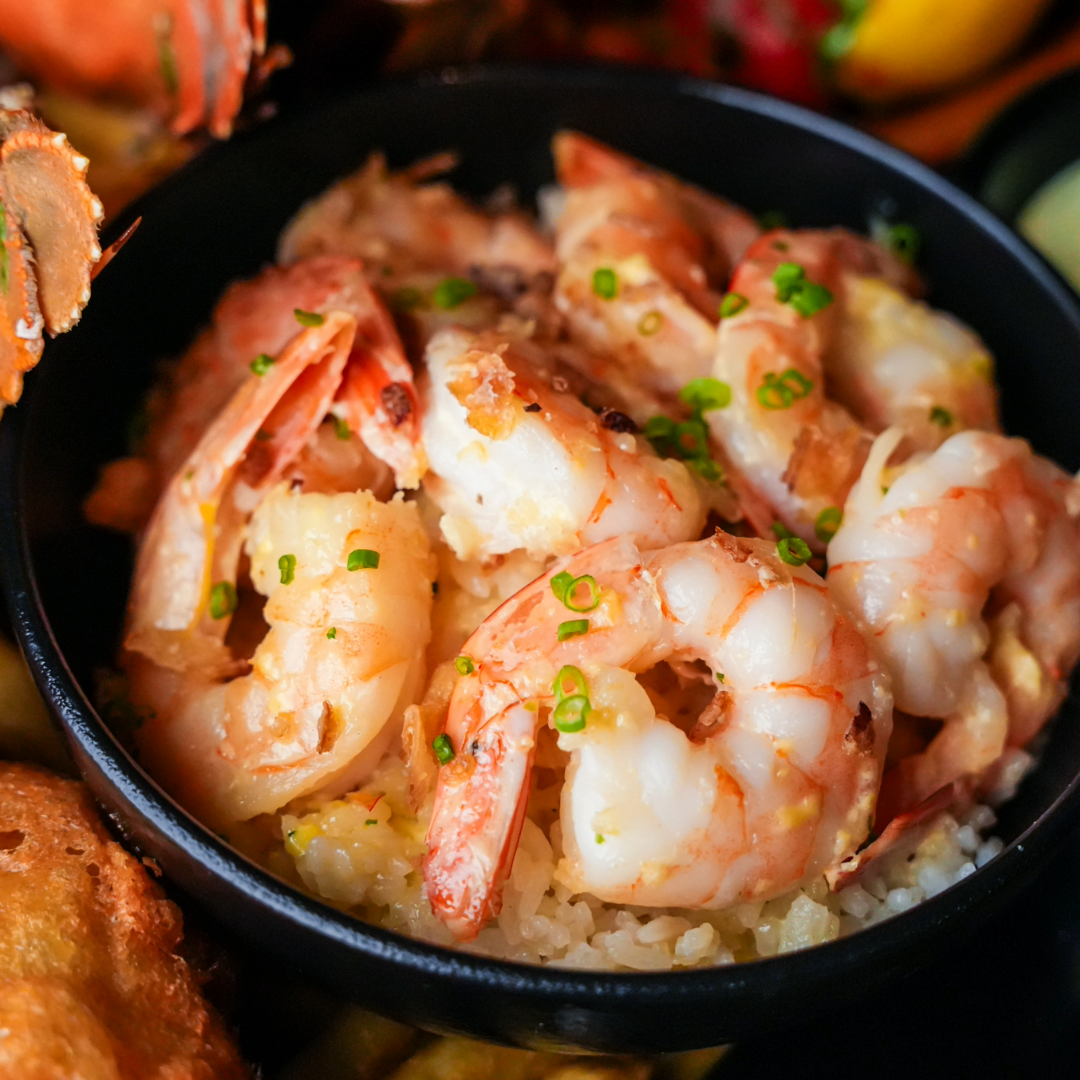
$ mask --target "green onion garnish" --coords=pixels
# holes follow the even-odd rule
[[[592,709],[589,699],[583,695],[575,695],[565,698],[556,705],[553,714],[554,725],[558,731],[565,733],[574,733],[583,729],[586,725],[587,718]]]
[[[222,581],[213,585],[210,591],[209,604],[210,613],[213,619],[218,620],[230,616],[236,611],[238,604],[238,598],[234,585],[228,581]]]
[[[477,285],[470,280],[458,277],[448,277],[439,282],[431,296],[436,306],[444,310],[452,310],[477,293]]]
[[[336,639],[337,633],[336,627],[332,627],[327,630],[326,637],[330,640]]]
[[[719,309],[719,314],[720,318],[729,318],[734,316],[746,309],[749,305],[749,299],[741,293],[730,292],[725,295],[722,300]]]
[[[693,458],[706,457],[708,453],[707,429],[702,421],[695,419],[678,424],[675,431],[675,442],[678,448],[680,456],[684,458]]]
[[[251,362],[250,369],[254,374],[260,377],[265,376],[270,369],[274,366],[275,362],[274,358],[264,353],[257,355],[255,360]]]
[[[796,535],[786,528],[778,519],[770,526],[770,530],[777,540],[790,539]]]
[[[700,457],[688,460],[686,464],[693,470],[703,479],[707,481],[720,481],[723,477],[723,472],[719,465],[709,457]]]
[[[730,404],[732,397],[731,388],[728,384],[714,378],[705,377],[692,380],[679,391],[678,397],[698,413],[725,408]]]
[[[676,429],[676,422],[667,416],[658,415],[648,419],[643,429],[644,436],[660,456],[668,456],[672,451],[671,445]]]
[[[295,555],[291,554],[285,554],[280,557],[278,561],[278,565],[280,572],[280,583],[283,585],[288,585],[292,583],[295,575],[296,561]]]
[[[922,236],[914,226],[902,223],[897,223],[888,226],[884,231],[883,239],[886,246],[901,260],[910,264],[916,260],[922,245]]]
[[[306,327],[317,327],[322,326],[325,322],[325,318],[322,314],[311,312],[296,308],[294,311],[294,316],[299,323]]]
[[[776,289],[776,297],[779,302],[788,304],[804,317],[810,317],[831,304],[834,298],[830,290],[823,286],[810,281],[806,278],[804,268],[797,263],[780,263],[771,277]]]
[[[822,543],[829,543],[838,530],[842,521],[843,515],[842,510],[838,507],[832,506],[826,508],[819,513],[815,523],[815,534]]]
[[[799,537],[783,538],[778,542],[777,549],[780,559],[789,565],[800,566],[806,563],[811,557],[810,547]]]
[[[595,836],[595,841],[598,845],[605,843],[605,837],[601,834],[597,833]]]
[[[575,696],[583,696],[587,698],[589,693],[586,680],[580,669],[572,665],[564,665],[559,671],[553,684],[552,691],[557,701],[561,701],[568,697]]]
[[[953,416],[950,411],[940,406],[935,406],[930,409],[929,417],[930,421],[944,428],[952,425],[954,421]]]
[[[366,819],[365,826],[378,825],[378,819]]]
[[[407,286],[398,290],[391,299],[391,307],[400,312],[409,312],[419,307],[423,299],[421,292],[417,288]]]
[[[465,676],[472,674],[475,670],[475,665],[473,660],[469,657],[465,655],[460,655],[454,661],[454,667],[460,675]]]
[[[594,271],[592,279],[592,289],[594,294],[606,300],[611,300],[616,296],[618,289],[618,280],[615,271],[609,268],[600,268]]]
[[[565,602],[566,593],[568,588],[572,585],[575,579],[573,575],[565,571],[563,571],[553,577],[550,584],[553,593],[560,602]]]
[[[759,405],[769,410],[780,410],[790,408],[793,403],[806,397],[812,391],[814,383],[795,368],[788,368],[779,377],[773,372],[766,372],[762,384],[757,390],[755,395]]]
[[[563,603],[569,610],[579,613],[591,612],[600,604],[600,590],[595,579],[592,575],[583,575],[573,580],[567,588],[563,598]],[[579,590],[583,587],[585,591],[585,596],[579,596]]]
[[[722,684],[725,682],[725,675],[722,673],[715,673],[715,677],[718,682]]]
[[[436,757],[440,765],[445,765],[454,759],[455,755],[450,738],[447,734],[444,733],[437,736],[433,739],[432,746]]]
[[[330,414],[334,427],[336,437],[341,440],[348,440],[351,436],[350,428],[346,420],[334,414]]]
[[[561,623],[558,628],[557,635],[560,643],[572,637],[587,634],[589,627],[589,619],[579,619],[577,620],[571,620]]]
[[[645,314],[640,320],[637,327],[639,333],[644,336],[651,336],[657,333],[661,329],[664,320],[663,315],[658,311],[654,310]]]
[[[347,570],[352,571],[370,568],[375,569],[379,567],[380,559],[379,552],[368,549],[357,549],[350,552],[347,558]]]

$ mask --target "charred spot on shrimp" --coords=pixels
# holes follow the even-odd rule
[[[639,430],[637,424],[626,414],[611,408],[603,408],[600,413],[601,424],[607,430],[617,433],[635,433]]]
[[[394,382],[384,386],[380,392],[380,400],[384,410],[394,426],[399,428],[411,415],[413,410],[411,400],[407,390],[401,383]]]
[[[845,742],[860,752],[870,752],[873,747],[873,718],[869,707],[864,703],[860,702],[859,709],[853,718],[845,736]]]

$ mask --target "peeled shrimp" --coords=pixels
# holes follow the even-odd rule
[[[277,481],[293,456],[308,443],[338,389],[353,343],[356,321],[342,312],[329,312],[321,326],[300,332],[262,376],[251,374],[205,433],[164,493],[141,542],[129,608],[125,661],[133,706],[145,719],[138,731],[139,752],[157,777],[205,822],[216,825],[268,812],[317,787],[353,780],[382,753],[405,707],[419,692],[430,620],[433,561],[416,509],[399,501],[381,505],[369,493],[305,494]],[[268,599],[263,614],[270,628],[248,661],[234,653],[227,638],[237,606],[236,580],[242,544],[249,559],[252,585]],[[369,552],[362,569],[352,569],[350,552]]]
[[[660,459],[624,414],[606,412],[596,415],[570,393],[551,356],[528,338],[495,332],[476,335],[459,328],[440,332],[426,350],[426,374],[421,382],[423,439],[432,466],[423,488],[443,512],[439,529],[459,559],[485,558],[523,549],[535,559],[566,553],[614,535],[631,535],[645,548],[697,537],[704,525],[705,507],[696,483],[683,462]]]
[[[525,280],[554,270],[553,250],[524,213],[512,209],[486,213],[472,206],[446,182],[424,182],[455,167],[456,157],[442,153],[395,174],[388,172],[385,158],[376,152],[357,173],[341,181],[301,209],[282,234],[278,251],[279,262],[287,264],[316,255],[343,255],[361,258],[375,281],[389,280],[391,290],[413,272],[433,271],[443,274],[468,275],[474,267],[505,267]]]
[[[557,176],[566,193],[555,222],[559,268],[554,299],[572,334],[594,356],[614,360],[603,379],[627,378],[671,397],[691,379],[710,375],[721,291],[732,265],[759,231],[751,217],[733,206],[572,131],[556,135],[553,145]]]
[[[570,755],[559,814],[564,855],[556,874],[569,887],[615,903],[718,909],[743,899],[768,899],[838,863],[855,851],[867,835],[891,723],[891,696],[861,637],[832,604],[823,582],[810,571],[782,563],[773,544],[717,536],[644,554],[625,537],[592,546],[557,565],[558,572],[594,578],[587,632],[556,640],[570,613],[554,593],[549,573],[500,607],[465,644],[464,652],[475,669],[454,687],[445,731],[456,757],[440,768],[424,872],[432,909],[460,940],[470,940],[497,912],[524,818],[539,724],[563,724],[558,745]],[[657,710],[643,680],[663,661],[691,682],[702,678],[707,708],[678,726]],[[572,702],[562,720],[552,694]]]
[[[1024,746],[1056,709],[1066,693],[1069,673],[1080,655],[1080,526],[1067,507],[1072,480],[1054,464],[1033,454],[1026,442],[980,431],[955,434],[931,455],[888,471],[885,464],[904,433],[894,428],[880,436],[845,509],[843,524],[828,547],[830,591],[838,604],[861,629],[892,679],[898,711],[945,722],[924,751],[906,757],[884,777],[879,824],[912,808],[952,781],[977,777],[998,760],[1007,747]]]
[[[839,231],[830,234],[775,232],[762,237],[751,248],[731,279],[730,292],[743,307],[721,320],[712,375],[732,388],[730,406],[707,413],[710,429],[742,477],[787,529],[820,550],[817,522],[824,511],[841,509],[868,451],[870,441],[861,424],[826,394],[823,357],[839,316],[834,301],[839,288],[841,256],[858,243],[857,238]],[[803,301],[798,292],[787,298],[774,278],[790,266],[809,300]],[[754,520],[755,527],[764,534],[772,522]]]
[[[843,274],[840,318],[837,339],[824,357],[830,395],[845,405],[863,425],[876,434],[894,425],[904,429],[907,449],[931,451],[962,429],[999,430],[992,357],[974,332],[954,317],[931,308],[882,278],[848,271]]]

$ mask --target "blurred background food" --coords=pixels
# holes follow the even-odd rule
[[[1026,90],[1080,63],[1080,9],[1075,0],[716,0],[214,0],[33,0],[0,0],[0,80],[32,83],[40,116],[92,160],[90,181],[110,215],[214,139],[286,108],[359,86],[380,75],[408,73],[479,61],[614,62],[674,70],[749,86],[851,120],[936,165],[955,159],[998,112]]]

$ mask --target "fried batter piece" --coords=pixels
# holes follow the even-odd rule
[[[223,1023],[201,996],[196,976],[176,951],[182,937],[181,915],[136,860],[108,836],[83,785],[29,765],[0,763],[0,1030],[0,1080],[248,1080],[250,1074],[227,1036]]]

